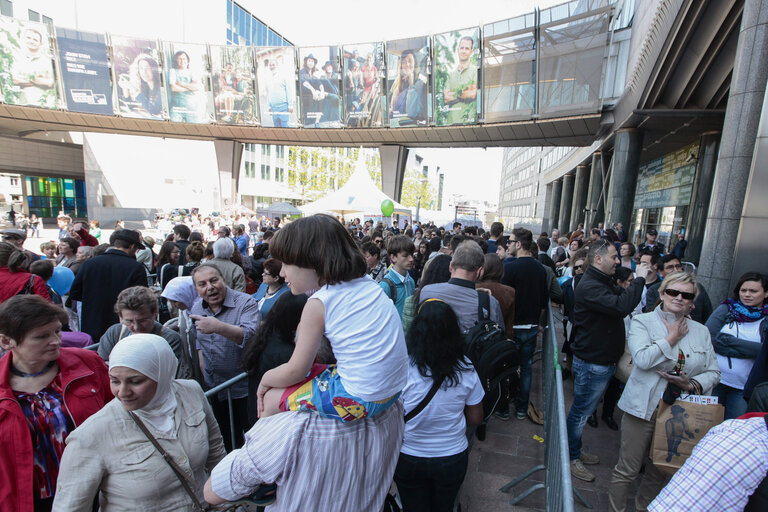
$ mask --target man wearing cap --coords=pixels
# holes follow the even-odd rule
[[[648,229],[645,235],[646,241],[638,246],[638,253],[642,254],[645,252],[654,252],[659,255],[663,255],[665,251],[663,244],[657,242],[658,233],[656,229]]]
[[[125,229],[115,231],[110,238],[111,246],[102,256],[86,260],[80,268],[71,287],[70,299],[82,302],[81,323],[80,330],[87,333],[95,340],[99,340],[109,327],[120,321],[113,307],[119,294],[124,289],[134,286],[147,286],[146,272],[143,265],[135,260],[137,249],[143,247],[138,232]]]
[[[15,246],[20,250],[24,252],[27,257],[27,263],[30,264],[35,261],[39,260],[41,256],[25,249],[23,245],[27,237],[26,229],[9,228],[1,231],[2,236],[2,240]]]

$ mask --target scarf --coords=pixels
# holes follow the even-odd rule
[[[182,277],[177,277],[170,280],[161,294],[162,297],[168,299],[183,303],[190,309],[199,296],[196,290],[192,276],[184,276]]]
[[[136,334],[127,337],[117,343],[110,355],[109,368],[120,367],[130,368],[143,374],[157,383],[157,387],[154,397],[146,406],[133,412],[145,423],[150,425],[156,430],[166,435],[174,433],[175,421],[174,417],[177,401],[172,386],[176,373],[178,362],[167,341],[162,337],[152,334]]]
[[[728,298],[721,303],[728,306],[729,312],[737,323],[742,323],[753,322],[761,320],[768,314],[768,305],[764,304],[756,307],[746,306],[739,300]]]

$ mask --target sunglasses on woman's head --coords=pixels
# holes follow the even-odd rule
[[[673,297],[682,296],[683,299],[690,300],[694,300],[695,296],[695,293],[689,292],[684,292],[679,290],[673,289],[665,289],[664,292],[667,296]]]

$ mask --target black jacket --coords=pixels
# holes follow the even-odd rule
[[[110,326],[120,321],[114,310],[117,297],[122,290],[134,286],[147,286],[146,268],[133,257],[118,249],[110,248],[103,254],[85,261],[76,275],[69,294],[71,299],[82,302],[81,330],[90,335],[96,343]]]
[[[617,363],[624,352],[625,332],[623,318],[634,310],[641,300],[645,280],[639,277],[634,280],[628,289],[623,289],[616,284],[613,278],[590,265],[575,289],[575,297],[571,349],[574,355],[589,363],[608,365]]]

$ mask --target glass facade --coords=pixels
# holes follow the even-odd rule
[[[227,44],[235,45],[256,46],[292,46],[292,43],[251,14],[232,0],[227,0]]]
[[[87,217],[87,208],[85,184],[84,180],[78,179],[43,177],[37,177],[27,176],[26,181],[26,191],[29,214],[35,214],[39,217],[56,217],[59,211],[63,211],[73,217]]]

